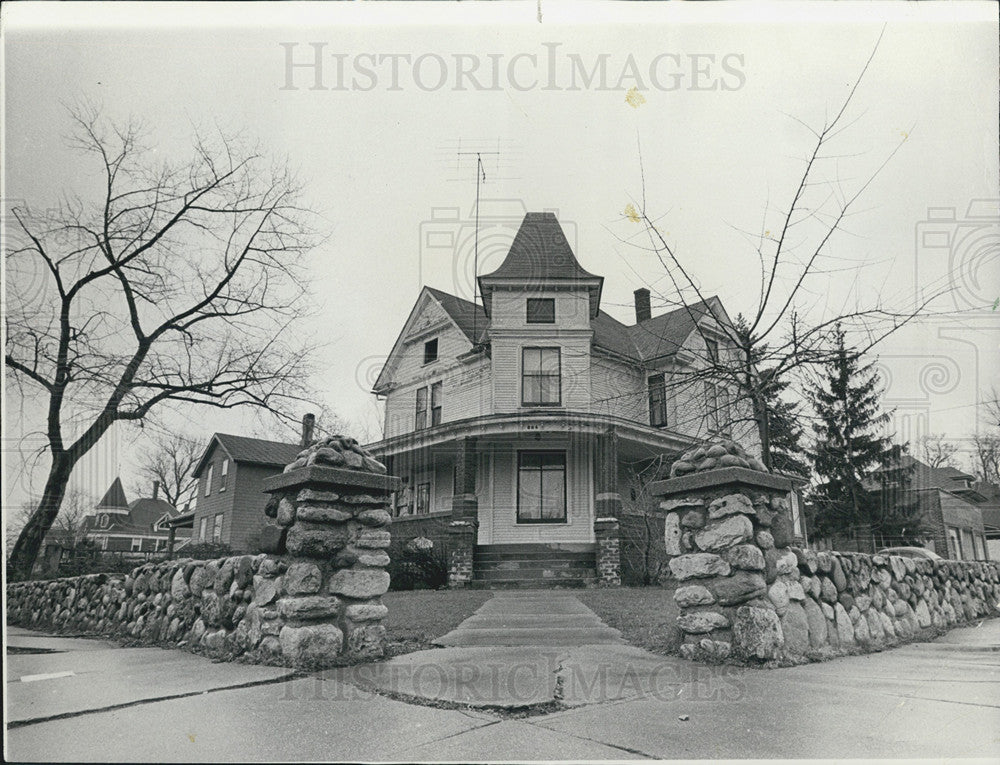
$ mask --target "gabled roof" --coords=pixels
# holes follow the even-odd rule
[[[684,306],[660,315],[652,317],[628,328],[630,338],[637,348],[641,359],[648,360],[676,353],[681,347],[703,318],[714,315],[710,304],[714,301],[718,303],[718,298],[712,297],[686,307]]]
[[[123,512],[129,510],[129,504],[127,500],[119,477],[116,477],[114,481],[96,507],[99,510]]]
[[[441,306],[466,336],[474,345],[484,341],[489,322],[485,312],[482,307],[472,302],[430,287],[424,288],[437,299]]]
[[[553,212],[529,213],[525,215],[505,259],[495,271],[478,277],[485,312],[489,315],[492,291],[495,287],[505,284],[541,288],[546,285],[574,283],[587,288],[590,294],[591,318],[595,317],[599,310],[603,278],[586,271],[579,263]]]
[[[302,449],[301,445],[220,433],[215,433],[193,472],[194,477],[200,477],[210,455],[216,445],[220,445],[233,462],[282,467],[294,461]]]

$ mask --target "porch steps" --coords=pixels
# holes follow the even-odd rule
[[[482,589],[501,589],[583,587],[591,585],[596,581],[595,560],[595,546],[591,544],[500,544],[476,546],[473,559],[473,576],[472,587]]]

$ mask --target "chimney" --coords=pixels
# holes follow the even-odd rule
[[[302,423],[301,437],[300,446],[305,447],[309,446],[313,441],[313,434],[315,423],[315,415],[311,413],[308,413],[303,416]]]
[[[153,484],[152,499],[158,499],[158,493],[160,485],[160,481],[154,481]]]
[[[639,323],[651,318],[650,291],[645,288],[641,288],[634,291],[634,299],[636,322]]]

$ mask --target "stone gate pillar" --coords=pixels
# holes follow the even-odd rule
[[[783,619],[798,619],[801,609],[785,609],[780,615],[773,598],[787,605],[790,600],[805,600],[805,594],[799,582],[797,557],[789,548],[794,536],[788,497],[793,485],[789,479],[768,473],[758,461],[751,458],[733,441],[725,441],[689,452],[674,464],[670,479],[651,484],[650,492],[661,499],[660,507],[665,511],[665,538],[670,570],[678,582],[674,597],[681,611],[677,621],[685,636],[680,650],[684,658],[713,661],[725,660],[731,654],[742,660],[767,660],[780,658],[784,644]]]
[[[329,666],[341,658],[374,658],[384,655],[386,636],[382,621],[387,611],[380,597],[388,590],[389,505],[390,493],[399,489],[400,479],[386,474],[386,469],[358,446],[354,439],[336,436],[323,439],[303,451],[284,473],[265,480],[264,490],[273,496],[265,512],[277,522],[266,527],[262,537],[263,552],[282,557],[269,559],[255,578],[255,610],[251,627],[271,637],[261,645],[286,663],[304,667]]]

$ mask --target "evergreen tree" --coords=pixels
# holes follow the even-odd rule
[[[754,404],[754,415],[757,419],[766,418],[766,430],[769,436],[769,457],[766,461],[774,471],[797,476],[807,480],[810,475],[810,467],[803,458],[805,450],[801,444],[803,430],[799,423],[800,413],[800,404],[782,397],[788,387],[788,382],[777,375],[774,369],[758,369],[757,376],[760,382],[760,397],[750,397]],[[749,325],[741,313],[736,319],[735,329],[742,342],[749,336]],[[751,349],[751,365],[756,369],[767,352],[767,345],[759,345]]]
[[[918,506],[909,487],[908,466],[904,464],[902,447],[894,445],[884,431],[889,416],[880,409],[880,380],[874,369],[874,362],[864,363],[853,349],[846,347],[844,331],[838,326],[835,334],[833,358],[825,367],[823,381],[810,387],[809,394],[817,419],[813,426],[816,443],[810,458],[818,480],[811,497],[811,529],[818,536],[851,535],[859,527],[867,526],[875,537],[898,544],[901,538],[918,539],[912,535],[922,533]]]

